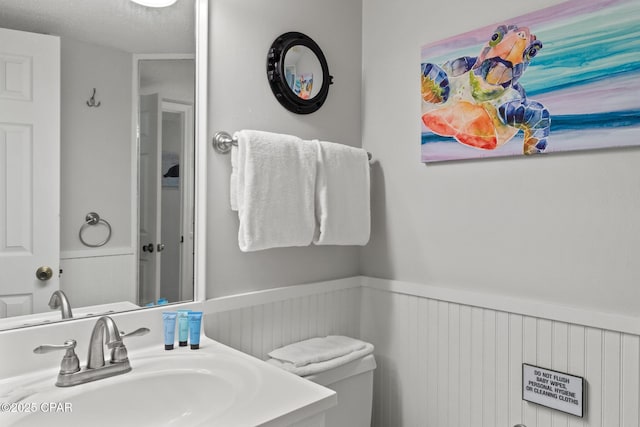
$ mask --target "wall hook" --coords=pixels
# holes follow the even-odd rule
[[[101,104],[100,100],[99,102],[98,100],[97,104],[95,100],[96,88],[93,88],[93,92],[91,98],[85,103],[90,107],[99,107]]]

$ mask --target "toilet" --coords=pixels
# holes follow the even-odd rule
[[[325,413],[326,419],[325,423],[326,427],[370,427],[371,421],[373,390],[373,374],[376,367],[376,363],[373,354],[369,354],[363,357],[328,370],[304,377],[302,377],[333,390],[337,393],[338,404]]]

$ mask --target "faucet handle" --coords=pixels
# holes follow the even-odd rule
[[[128,360],[128,353],[125,344],[121,343],[115,347],[111,351],[111,363],[120,363],[124,362]],[[120,331],[120,338],[122,339],[128,337],[140,336],[145,335],[150,332],[150,328],[142,327],[128,333],[124,333],[123,331]]]
[[[65,350],[74,352],[74,350],[77,344],[76,340],[71,339],[65,341],[64,344],[60,345],[44,344],[35,348],[33,352],[37,354],[42,354],[47,353],[58,350]]]
[[[150,332],[150,328],[142,327],[128,333],[123,332],[125,331],[120,331],[120,336],[121,338],[145,335]]]
[[[45,344],[37,347],[32,351],[37,354],[43,354],[59,350],[67,350],[61,362],[60,370],[60,374],[71,374],[80,371],[80,365],[78,357],[75,350],[77,344],[76,340],[71,339],[66,341],[61,345],[55,345]]]

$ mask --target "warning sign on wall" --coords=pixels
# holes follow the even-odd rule
[[[527,364],[523,364],[523,400],[538,404],[583,418],[584,412],[583,400],[584,396],[584,378]]]

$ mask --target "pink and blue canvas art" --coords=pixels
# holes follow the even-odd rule
[[[640,145],[640,0],[571,0],[561,4],[423,46],[421,53],[421,161],[428,162],[523,155],[528,156],[556,152],[634,146]]]

